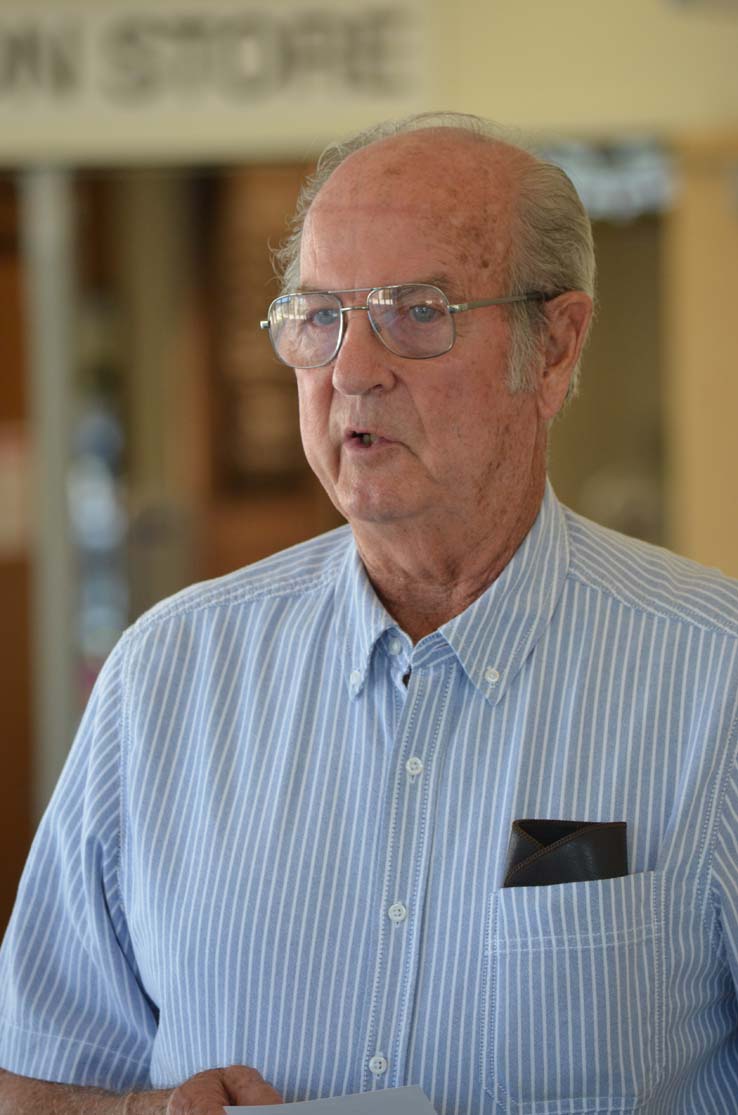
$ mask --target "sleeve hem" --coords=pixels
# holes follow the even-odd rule
[[[95,1087],[119,1093],[150,1088],[149,1057],[126,1056],[113,1046],[100,1046],[57,1035],[43,1034],[16,1026],[2,1019],[0,1026],[0,1064],[6,1071],[30,1078],[57,1083],[83,1087]]]

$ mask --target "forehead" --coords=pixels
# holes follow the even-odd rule
[[[426,277],[401,268],[419,264],[428,255],[430,266],[444,270],[500,270],[509,253],[514,199],[515,161],[513,150],[443,128],[377,142],[350,155],[320,190],[306,217],[302,239],[301,268],[303,281],[335,264],[343,276],[354,262],[358,281],[362,261],[367,272],[360,282],[368,284]],[[392,275],[377,273],[385,267],[400,266]]]

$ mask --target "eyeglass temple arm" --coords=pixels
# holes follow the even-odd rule
[[[495,299],[488,299],[472,301],[464,303],[448,305],[449,313],[456,313],[477,308],[493,305],[502,305],[522,302],[539,301],[549,301],[557,297],[559,294],[547,294],[540,292],[532,292],[515,296],[508,296]]]

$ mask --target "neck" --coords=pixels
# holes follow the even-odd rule
[[[539,512],[543,496],[544,482],[511,511],[496,516],[494,522],[464,523],[445,524],[442,530],[438,524],[352,524],[360,556],[378,597],[399,626],[415,643],[462,612],[481,596],[503,571],[529,532]]]

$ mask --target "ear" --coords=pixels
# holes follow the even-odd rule
[[[584,345],[593,311],[593,302],[589,295],[580,291],[570,291],[553,299],[545,305],[547,326],[544,336],[543,363],[538,386],[539,411],[546,422],[552,420],[564,404],[573,372]]]

